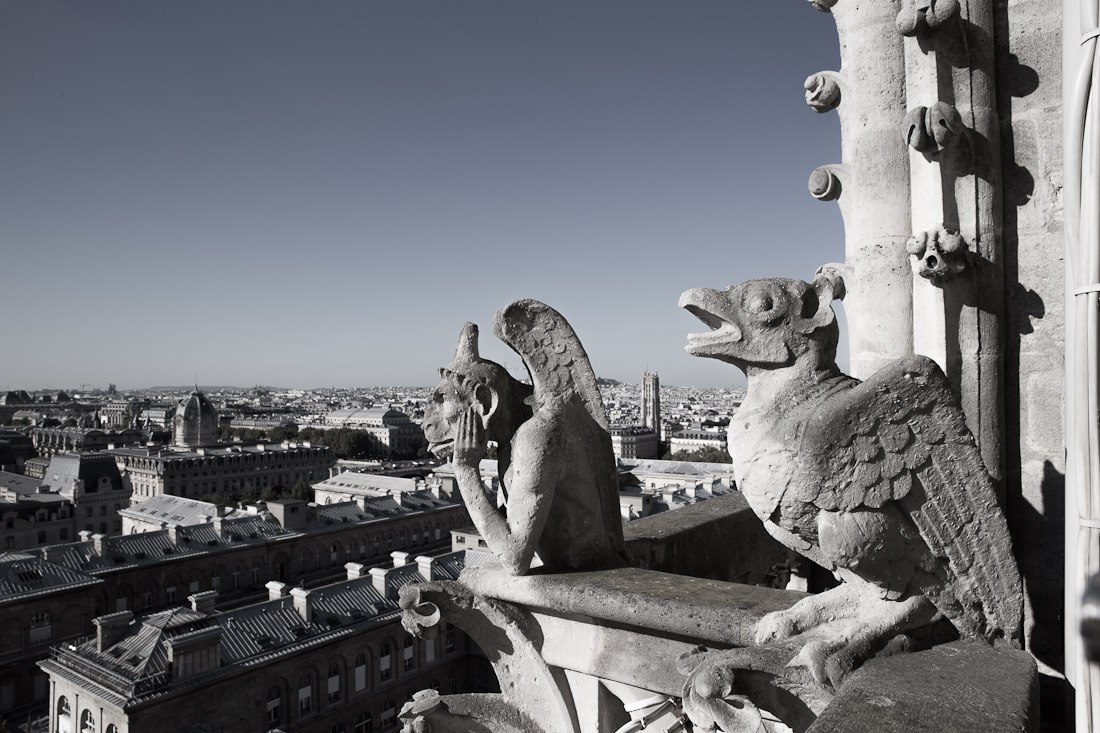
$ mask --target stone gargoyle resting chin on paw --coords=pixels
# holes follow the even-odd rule
[[[557,311],[535,300],[519,300],[503,308],[494,319],[495,334],[521,356],[531,376],[532,387],[513,379],[502,366],[479,357],[477,325],[465,323],[452,364],[440,370],[441,378],[425,415],[424,428],[430,450],[438,456],[451,455],[459,489],[474,524],[504,568],[517,576],[528,572],[537,551],[544,572],[606,569],[625,565],[615,460],[595,376],[575,331]],[[490,440],[498,444],[498,474],[502,480],[502,507],[492,500],[480,477],[479,464]]]
[[[838,685],[845,675],[897,637],[946,618],[962,637],[1019,647],[1022,615],[1022,589],[1008,531],[993,485],[948,379],[934,361],[919,355],[900,358],[863,382],[841,373],[835,362],[838,331],[830,301],[843,295],[843,280],[827,268],[812,283],[780,278],[750,280],[721,291],[700,288],[683,292],[679,303],[711,329],[689,337],[688,353],[727,362],[746,372],[747,396],[730,423],[728,441],[738,487],[773,538],[837,575],[842,584],[761,619],[754,635],[757,645],[785,642],[800,649],[789,666],[807,666],[817,682]],[[702,681],[724,678],[720,670],[703,662],[695,679],[719,692],[723,686]]]

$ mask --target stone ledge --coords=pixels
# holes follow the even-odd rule
[[[750,645],[757,621],[766,613],[787,608],[806,594],[797,592],[696,578],[636,568],[624,568],[606,571],[518,576],[509,575],[496,565],[467,567],[459,581],[476,594],[551,613],[578,616],[630,627],[638,627],[725,647]]]

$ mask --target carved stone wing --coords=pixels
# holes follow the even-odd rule
[[[579,395],[595,422],[607,431],[609,427],[594,373],[586,353],[574,331],[562,315],[550,306],[533,299],[522,299],[505,306],[494,316],[494,333],[521,356],[532,378],[535,398],[540,405],[552,400],[566,401],[574,394]]]
[[[906,554],[913,558],[931,554],[930,577],[920,582],[922,590],[963,633],[992,641],[1002,638],[1017,641],[1022,610],[1020,578],[1011,549],[1010,535],[991,480],[946,376],[933,361],[923,356],[902,358],[828,403],[827,414],[816,414],[804,434],[800,453],[806,470],[792,482],[791,490],[802,500],[831,511],[875,510],[892,501],[918,532],[903,531],[901,537],[880,538],[884,542],[914,544]]]

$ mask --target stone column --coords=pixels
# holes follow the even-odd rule
[[[821,166],[810,175],[810,194],[821,200],[837,200],[845,224],[846,260],[842,270],[846,286],[845,309],[848,319],[851,374],[863,379],[897,357],[912,353],[912,281],[905,244],[910,235],[910,197],[907,154],[898,137],[905,115],[905,70],[903,40],[894,27],[899,4],[896,0],[861,2],[857,0],[811,0],[818,9],[831,13],[837,25],[842,61],[840,72],[819,72],[806,80],[807,103],[820,113],[836,107],[840,118],[842,133],[842,164]]]

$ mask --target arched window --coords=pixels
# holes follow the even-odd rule
[[[338,546],[336,543],[332,543],[330,550],[330,564],[336,564],[338,560]]]
[[[362,712],[356,719],[353,733],[373,733],[373,722],[371,714],[368,712]]]
[[[455,650],[455,627],[451,624],[447,622],[445,629],[445,648],[446,652],[451,652]]]
[[[299,716],[307,715],[313,711],[312,690],[312,679],[310,673],[305,673],[300,679],[298,687],[298,698]]]
[[[33,615],[30,620],[29,639],[30,643],[43,643],[52,639],[53,635],[53,627],[51,615],[46,610]]]
[[[435,661],[437,657],[438,643],[438,639],[424,639],[422,643],[423,645],[423,658],[426,663],[430,663]]]
[[[267,716],[269,727],[275,726],[281,722],[281,717],[282,697],[281,690],[279,685],[273,685],[268,691],[266,704]]]
[[[327,682],[327,699],[330,704],[339,701],[341,697],[341,669],[340,665],[336,663],[332,663],[328,669]]]
[[[393,725],[396,715],[396,704],[392,701],[388,701],[382,706],[380,717],[380,728],[384,731]]]
[[[86,709],[81,713],[79,733],[96,733],[96,725],[93,713],[90,710]]]
[[[354,690],[357,692],[364,690],[367,685],[368,661],[366,653],[360,653],[355,657],[354,676]]]
[[[342,723],[336,723],[331,727],[330,732],[333,733],[346,733],[346,726]]]
[[[105,730],[105,733],[118,733],[118,729],[116,725],[112,724],[109,724]]]
[[[403,671],[410,671],[415,665],[415,639],[410,636],[405,639],[403,650]]]
[[[392,655],[392,646],[387,642],[381,648],[379,656],[379,677],[382,682],[391,679],[392,673],[391,669]]]

